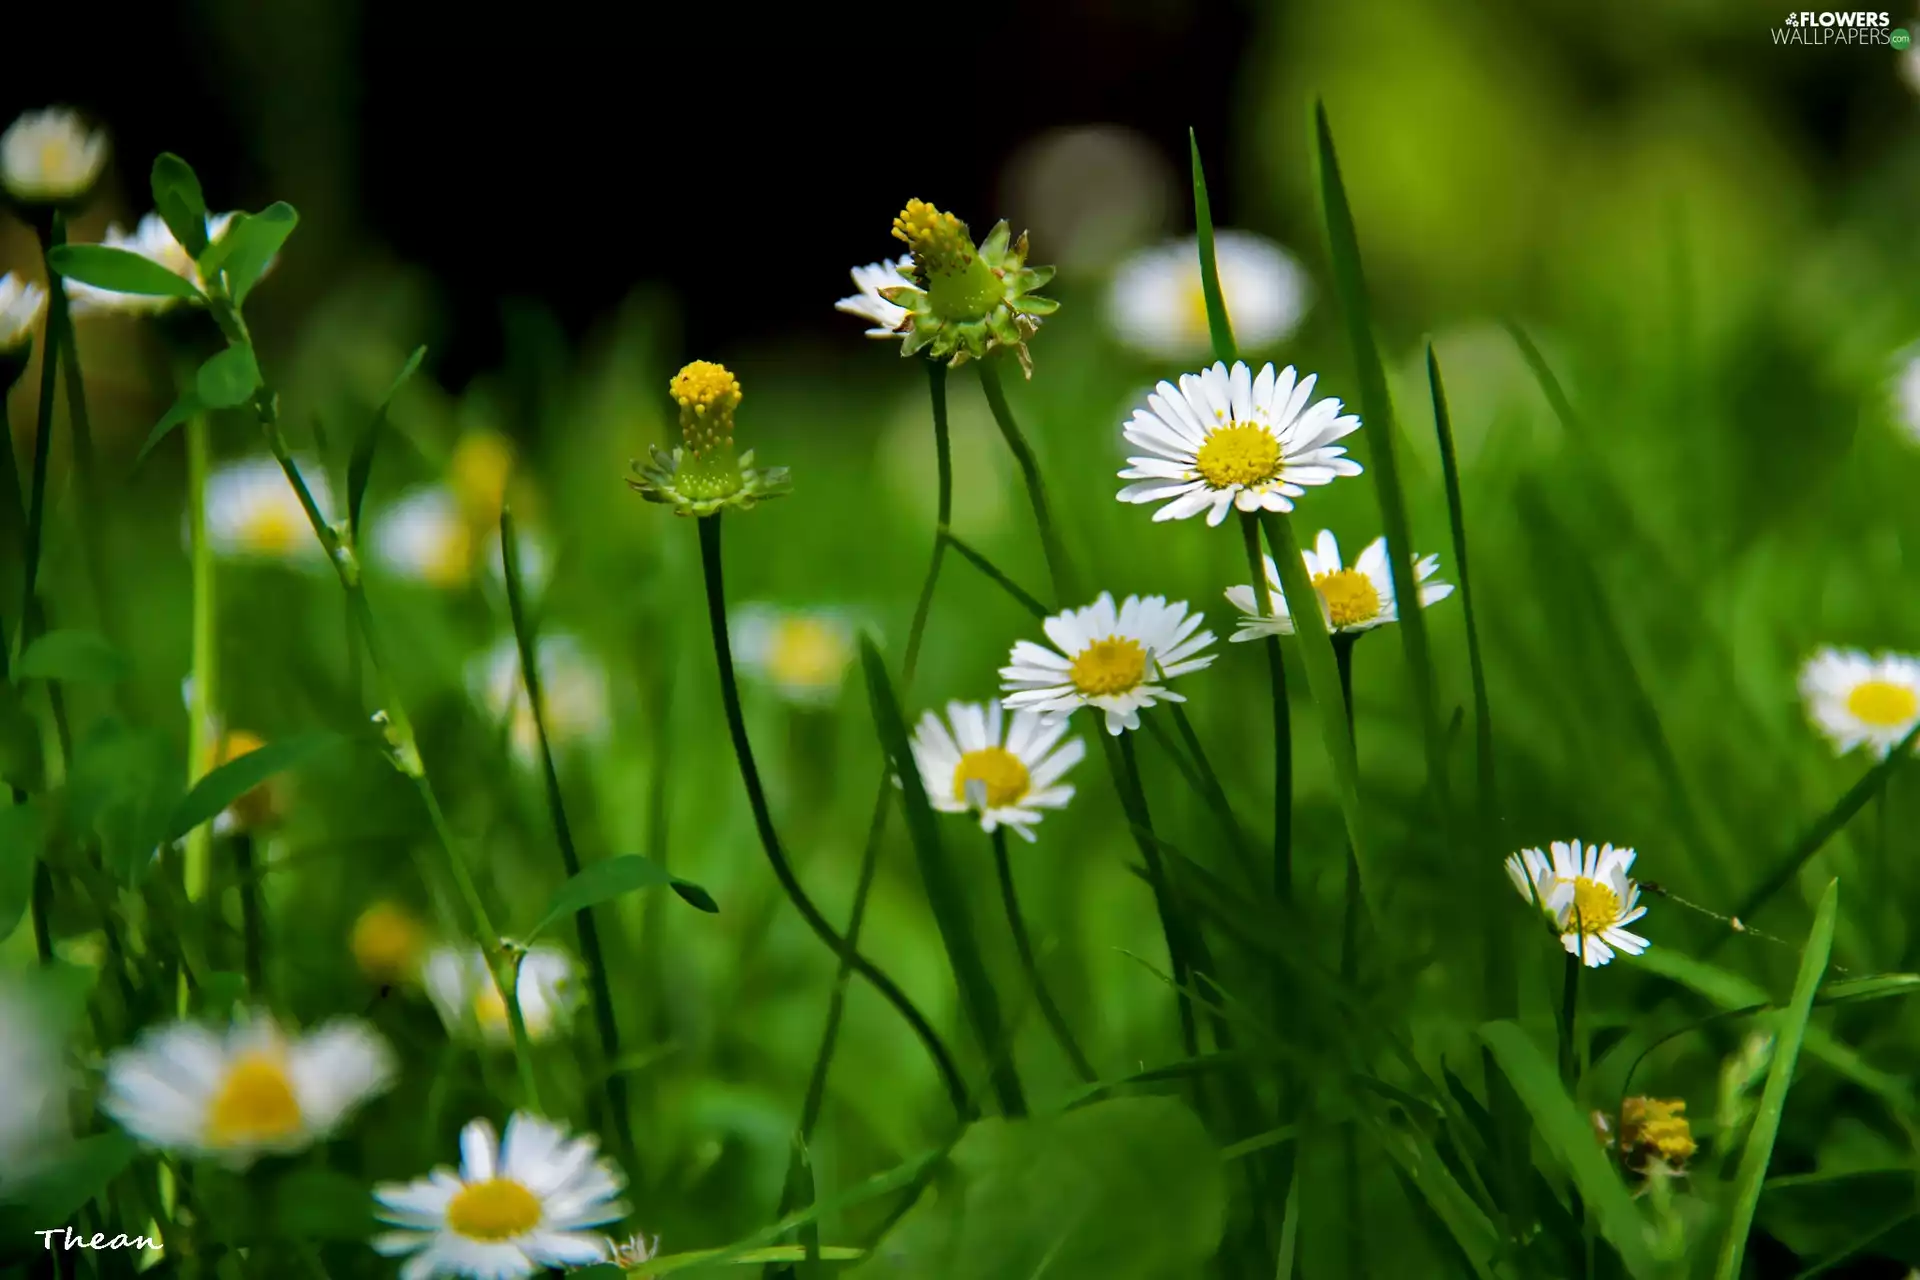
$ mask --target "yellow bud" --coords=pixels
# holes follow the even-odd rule
[[[953,214],[945,212],[915,197],[893,220],[892,235],[907,244],[916,256],[935,273],[950,273],[964,270],[975,256],[975,249],[965,224]]]

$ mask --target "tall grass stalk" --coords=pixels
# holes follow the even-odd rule
[[[1020,904],[1007,844],[1005,826],[995,828],[990,837],[1003,906],[1021,965],[1043,1017],[1062,1052],[1083,1081],[1091,1083],[1098,1079],[1097,1074],[1077,1043],[1063,1014],[1041,975]]]

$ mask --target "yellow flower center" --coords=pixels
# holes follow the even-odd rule
[[[1070,671],[1070,679],[1077,690],[1088,696],[1112,695],[1128,691],[1141,683],[1146,672],[1146,652],[1137,640],[1116,635],[1090,644],[1074,658]]]
[[[835,628],[819,618],[797,617],[780,620],[777,626],[767,657],[768,672],[776,682],[787,687],[808,690],[828,689],[838,685],[849,657],[843,635]]]
[[[922,271],[931,309],[942,319],[967,320],[983,318],[1004,299],[1003,281],[979,255],[964,221],[925,202],[913,198],[894,219],[892,234],[912,248],[917,267]]]
[[[42,140],[39,156],[41,174],[49,178],[58,178],[66,176],[72,167],[71,158],[72,150],[69,137],[57,134]]]
[[[1331,622],[1336,627],[1356,626],[1372,621],[1380,614],[1382,602],[1378,590],[1367,575],[1355,569],[1348,568],[1318,575],[1313,580],[1313,584],[1327,606]]]
[[[239,530],[239,541],[246,550],[257,555],[285,557],[297,550],[307,530],[304,514],[290,502],[268,502],[256,503]]]
[[[453,488],[472,518],[489,526],[497,523],[515,460],[511,445],[503,436],[491,431],[476,431],[463,436],[456,446],[449,465]]]
[[[1234,423],[1211,431],[1197,452],[1195,467],[1212,488],[1221,489],[1237,485],[1250,486],[1277,478],[1282,466],[1279,442],[1266,427],[1252,423]]]
[[[1565,926],[1568,931],[1592,935],[1603,933],[1615,923],[1620,909],[1620,899],[1611,887],[1601,882],[1582,877],[1574,878],[1574,899]]]
[[[465,1238],[490,1243],[497,1243],[513,1239],[534,1230],[541,1222],[543,1214],[540,1199],[519,1182],[508,1178],[495,1178],[490,1180],[466,1185],[449,1201],[446,1219],[449,1229]]]
[[[1629,1164],[1638,1166],[1650,1151],[1675,1170],[1683,1166],[1698,1149],[1685,1114],[1686,1102],[1682,1099],[1667,1100],[1632,1096],[1624,1100],[1622,1108],[1622,1149]]]
[[[465,524],[451,518],[431,531],[417,567],[423,579],[435,586],[451,587],[463,584],[470,575],[473,554],[472,536]]]
[[[378,902],[362,913],[353,927],[350,948],[357,965],[368,978],[378,982],[390,982],[406,978],[413,972],[422,941],[422,931],[413,917],[391,904]]]
[[[984,783],[986,808],[1000,808],[1016,803],[1028,792],[1030,779],[1027,768],[1018,756],[1002,747],[995,745],[968,752],[963,755],[954,771],[954,798],[963,803],[972,803],[967,793],[969,783]]]
[[[507,1029],[511,1023],[505,999],[496,984],[490,978],[486,985],[474,996],[473,1009],[476,1020],[483,1030],[496,1031]]]
[[[1910,687],[1883,680],[1868,680],[1856,685],[1846,698],[1846,709],[1862,723],[1878,728],[1890,728],[1907,724],[1920,715],[1920,694]]]
[[[680,423],[687,450],[697,457],[731,440],[734,412],[743,397],[739,382],[723,365],[705,361],[694,361],[683,367],[670,382],[670,393],[680,408]]]
[[[302,1126],[302,1113],[281,1057],[263,1052],[242,1056],[230,1068],[211,1105],[207,1123],[207,1139],[214,1147],[235,1147],[271,1142],[298,1134]]]

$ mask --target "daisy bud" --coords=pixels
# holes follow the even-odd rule
[[[56,207],[77,203],[91,191],[104,166],[108,152],[105,133],[87,128],[75,112],[61,107],[23,113],[0,136],[0,183],[14,200],[25,206]]]
[[[923,201],[913,198],[893,220],[892,235],[909,246],[911,270],[900,270],[902,283],[873,289],[878,299],[900,308],[905,317],[886,331],[903,335],[902,354],[926,351],[929,357],[957,365],[1003,347],[1012,350],[1030,376],[1032,364],[1025,344],[1043,318],[1058,308],[1055,302],[1033,293],[1053,277],[1052,267],[1028,268],[1026,235],[1014,241],[1003,219],[977,247],[964,221]],[[871,315],[874,308],[861,306],[858,313]]]
[[[677,514],[707,516],[728,507],[749,508],[761,499],[784,494],[789,487],[786,468],[754,469],[752,450],[735,456],[734,415],[743,397],[739,382],[723,365],[697,360],[683,367],[671,380],[669,390],[678,406],[683,445],[669,454],[650,446],[650,462],[633,464],[637,474],[627,482],[647,500],[674,506]]]
[[[34,328],[45,308],[47,298],[46,289],[11,273],[0,276],[0,395],[17,381],[29,362]]]

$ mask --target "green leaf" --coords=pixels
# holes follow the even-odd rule
[[[11,682],[0,682],[0,782],[26,792],[38,792],[44,785],[44,750],[40,725],[23,701],[22,691]]]
[[[423,345],[415,348],[402,367],[379,402],[369,423],[356,442],[348,470],[348,507],[350,527],[357,534],[360,524],[360,513],[370,479],[373,460],[380,437],[384,430],[392,401],[399,391],[418,369],[428,349]]]
[[[165,838],[169,841],[180,839],[196,827],[213,818],[273,776],[303,764],[316,755],[345,743],[344,736],[324,730],[271,741],[206,773],[180,801],[168,821]]]
[[[196,174],[184,160],[171,153],[161,153],[153,162],[150,183],[156,209],[172,234],[189,256],[197,261],[208,249],[207,211],[201,186]]]
[[[1483,1024],[1479,1034],[1533,1118],[1538,1135],[1566,1167],[1589,1210],[1635,1280],[1649,1280],[1655,1273],[1647,1223],[1615,1171],[1604,1148],[1595,1140],[1592,1124],[1563,1089],[1556,1070],[1517,1024],[1505,1020]]]
[[[99,245],[62,245],[51,248],[48,258],[54,270],[64,277],[109,291],[148,296],[165,296],[204,301],[203,295],[195,284],[157,262],[130,251]]]
[[[252,289],[271,264],[298,223],[298,214],[292,206],[284,202],[276,202],[260,212],[230,224],[217,249],[217,267],[224,272],[227,291],[236,306],[243,306]]]
[[[144,461],[148,454],[178,426],[207,408],[194,389],[189,388],[181,393],[174,403],[150,431],[135,458],[135,466]]]
[[[30,904],[35,871],[44,850],[49,831],[46,813],[37,804],[26,802],[0,808],[0,943],[4,943],[12,934],[26,914]]]
[[[128,886],[138,885],[152,868],[158,848],[165,838],[168,818],[178,804],[184,788],[185,768],[167,735],[154,730],[136,729],[112,717],[96,722],[75,746],[73,764],[64,794],[69,820],[76,830],[99,837],[107,866]]]
[[[272,1219],[279,1234],[295,1240],[366,1240],[374,1232],[373,1200],[365,1182],[334,1170],[310,1168],[294,1170],[281,1179],[272,1191]]]
[[[860,647],[872,714],[882,749],[901,783],[906,820],[927,895],[968,1018],[990,1063],[991,1078],[1003,1112],[1012,1117],[1025,1114],[1025,1102],[1001,1018],[998,1000],[982,958],[962,880],[942,849],[935,815],[928,800],[884,661],[871,636],[862,634]]]
[[[713,912],[719,910],[705,890],[696,885],[676,879],[657,863],[638,855],[620,855],[587,865],[563,884],[550,899],[547,911],[528,934],[529,941],[561,919],[632,892],[659,886],[671,886],[685,900],[703,910]]]
[[[208,408],[226,408],[244,403],[261,384],[260,372],[251,346],[243,342],[230,346],[210,357],[202,364],[196,374],[194,390],[199,401]]]
[[[1205,309],[1215,358],[1230,365],[1237,360],[1237,350],[1219,279],[1215,247],[1214,227],[1197,135],[1189,129],[1193,199],[1195,210],[1198,252]]]
[[[1727,1230],[1714,1272],[1716,1280],[1737,1280],[1773,1150],[1815,996],[1828,965],[1836,921],[1838,880],[1830,881],[1820,901],[1801,961],[1791,1002],[1776,1031],[1775,1049],[1761,1097],[1736,1175]]]
[[[246,996],[246,980],[243,974],[230,971],[214,971],[200,976],[196,996],[196,1008],[201,1015],[223,1021],[231,1017],[234,1007]]]
[[[694,883],[676,878],[670,882],[669,888],[685,902],[706,913],[717,914],[720,910],[718,904],[704,888]]]
[[[137,1150],[134,1140],[118,1131],[84,1137],[73,1143],[24,1187],[20,1198],[31,1207],[30,1212],[40,1226],[61,1225],[71,1221],[81,1207],[97,1196],[129,1166]]]
[[[1430,1140],[1408,1129],[1397,1129],[1375,1122],[1369,1126],[1374,1129],[1382,1147],[1397,1165],[1406,1185],[1438,1223],[1480,1280],[1496,1280],[1494,1261],[1502,1246],[1496,1229],[1444,1163]]]
[[[129,663],[105,638],[94,632],[82,630],[60,630],[43,634],[27,647],[16,668],[16,678],[64,682],[113,683],[126,679],[130,673]]]
[[[972,1125],[953,1149],[943,1178],[849,1276],[854,1280],[1034,1280],[1153,1280],[1200,1275],[1219,1245],[1226,1208],[1225,1180],[1219,1156],[1200,1123],[1180,1101],[1166,1096],[1112,1099],[1052,1116],[1021,1121],[994,1119]]]

